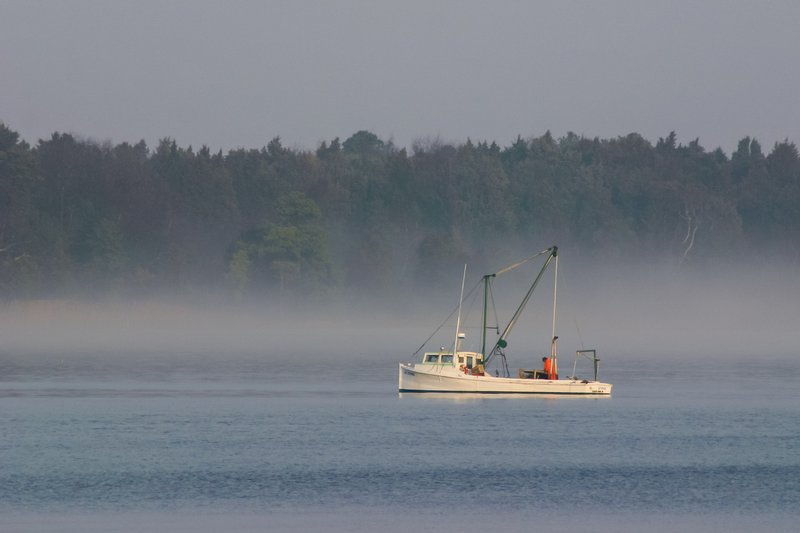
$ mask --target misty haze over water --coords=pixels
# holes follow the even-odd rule
[[[727,267],[709,271],[631,265],[609,268],[564,261],[559,282],[559,346],[563,367],[571,368],[571,353],[582,347],[599,349],[602,379],[615,385],[611,399],[397,396],[397,369],[457,303],[458,271],[450,287],[402,294],[283,305],[223,303],[212,298],[11,302],[0,311],[0,416],[4,429],[0,445],[7,459],[0,473],[0,527],[10,531],[216,531],[223,527],[244,531],[327,531],[486,530],[528,531],[532,526],[567,531],[752,531],[793,531],[800,499],[800,463],[794,444],[800,436],[798,344],[793,325],[800,314],[797,275],[792,269]],[[544,282],[509,340],[510,365],[528,367],[549,349],[552,279]],[[506,320],[531,276],[496,281],[498,313]],[[450,342],[455,324],[446,324],[438,343]]]
[[[357,293],[324,299],[299,297],[274,303],[266,299],[239,303],[207,296],[176,298],[35,300],[7,302],[0,307],[0,330],[3,353],[33,358],[38,352],[64,355],[100,353],[111,362],[121,354],[214,354],[222,360],[244,353],[267,359],[290,359],[294,353],[326,362],[368,357],[388,363],[411,354],[457,304],[461,273],[454,270],[449,284],[427,285],[398,293]],[[699,269],[648,263],[605,265],[576,261],[567,254],[559,275],[558,331],[565,354],[588,345],[597,345],[614,359],[645,358],[650,356],[691,357],[795,355],[800,349],[795,330],[800,311],[800,274],[796,266],[750,265],[723,265]],[[537,347],[548,352],[551,321],[552,274],[547,274],[510,339],[512,346]],[[503,327],[539,266],[532,265],[499,279],[494,283],[498,323]],[[468,271],[467,290],[476,284],[483,272]],[[481,310],[464,306],[465,319],[476,320]],[[444,338],[450,340],[455,318],[443,328]],[[468,333],[468,341],[477,342],[478,333]]]

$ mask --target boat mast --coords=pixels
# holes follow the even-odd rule
[[[557,375],[558,371],[557,366],[557,351],[556,342],[558,338],[556,335],[556,314],[557,302],[558,268],[559,260],[556,249],[553,253],[555,257],[554,278],[553,314],[552,324],[551,349],[551,364],[552,374]]]
[[[489,274],[483,276],[484,288],[483,310],[482,323],[481,354],[486,359],[486,335],[488,316],[488,308],[489,286],[490,278],[495,277],[497,274]]]
[[[559,260],[557,254],[555,257],[556,261],[555,262],[554,289],[553,306],[552,329],[552,338],[556,337],[555,333],[556,329],[556,319],[557,297],[558,268]]]
[[[459,345],[460,324],[461,318],[461,311],[463,299],[464,290],[467,267],[466,263],[464,266],[464,271],[462,279],[461,289],[459,302],[454,344],[453,355],[454,360],[453,363],[457,365],[457,352]]]

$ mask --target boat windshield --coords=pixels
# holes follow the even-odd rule
[[[423,358],[423,362],[429,364],[453,364],[453,354],[426,353]]]

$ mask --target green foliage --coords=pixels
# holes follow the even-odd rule
[[[229,262],[229,267],[226,279],[232,287],[234,294],[237,298],[241,298],[245,292],[251,280],[251,275],[252,261],[250,260],[248,246],[239,246],[234,252]]]
[[[118,224],[114,220],[102,219],[93,229],[90,242],[90,261],[93,271],[101,276],[118,276],[124,272],[128,261],[126,254],[123,236]]]
[[[180,147],[174,139],[162,139],[152,153],[144,143],[99,144],[58,133],[32,147],[0,122],[0,294],[5,297],[40,297],[93,287],[136,292],[167,286],[179,290],[201,286],[226,287],[232,295],[322,293],[334,288],[360,287],[373,291],[451,274],[467,258],[484,257],[508,243],[541,246],[556,243],[583,251],[616,255],[655,254],[678,263],[707,260],[767,245],[795,257],[800,254],[800,160],[796,146],[787,140],[765,153],[757,140],[745,136],[729,159],[722,150],[706,151],[697,139],[683,146],[673,131],[653,144],[635,133],[612,139],[587,138],[572,134],[517,139],[505,149],[486,141],[449,144],[436,140],[415,142],[411,154],[363,130],[340,142],[338,137],[310,152],[285,147],[277,136],[261,149],[237,149],[226,153]]]
[[[415,274],[417,279],[422,282],[431,282],[439,283],[453,278],[453,272],[458,273],[466,258],[463,243],[457,235],[443,233],[427,234],[421,241],[418,248],[418,262]]]
[[[290,290],[318,291],[323,289],[332,281],[331,276],[332,267],[330,262],[326,231],[320,223],[321,213],[313,201],[300,192],[293,192],[279,198],[276,220],[249,231],[235,244],[233,253],[229,262],[228,277],[239,294],[250,288],[276,288],[283,292]]]
[[[385,144],[376,135],[370,132],[362,130],[356,133],[346,140],[345,141],[342,146],[345,152],[356,154],[377,154],[384,150]]]
[[[277,209],[277,222],[284,225],[301,226],[315,225],[321,220],[321,213],[317,205],[303,193],[297,191],[293,191],[279,199]]]

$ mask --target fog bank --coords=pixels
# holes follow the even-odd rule
[[[268,359],[295,355],[322,360],[374,357],[388,361],[407,360],[458,303],[459,280],[455,272],[452,287],[379,297],[361,295],[324,302],[278,305],[267,303],[242,305],[203,299],[177,301],[157,298],[133,301],[50,300],[9,302],[0,306],[0,354],[71,353],[101,353],[110,358],[135,353],[201,355],[209,357],[233,357],[240,353]],[[730,266],[721,269],[699,271],[660,265],[603,268],[601,273],[585,265],[563,264],[559,281],[558,329],[560,354],[583,348],[596,348],[608,359],[647,357],[796,355],[800,353],[797,325],[800,317],[800,276],[795,268],[742,268]],[[508,354],[528,355],[549,350],[552,282],[548,273],[510,338]],[[532,279],[530,270],[516,279],[496,279],[495,301],[502,329]],[[431,343],[452,343],[454,318]],[[468,343],[476,344],[480,334],[467,329]],[[478,281],[478,274],[469,274],[468,288]],[[481,313],[473,309],[468,317],[475,322]]]

